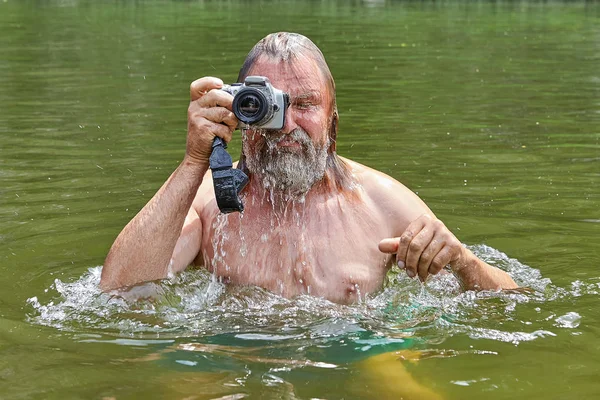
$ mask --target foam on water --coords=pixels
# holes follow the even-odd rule
[[[388,342],[409,337],[424,342],[438,343],[456,335],[515,343],[556,335],[556,329],[574,329],[581,323],[581,317],[574,312],[554,317],[553,331],[547,330],[547,316],[540,312],[538,321],[531,321],[528,331],[501,330],[494,321],[506,322],[514,320],[520,305],[530,303],[537,305],[587,294],[597,294],[600,285],[574,282],[571,291],[556,287],[537,270],[529,267],[488,246],[478,245],[469,248],[480,258],[510,273],[517,283],[530,290],[503,292],[462,292],[456,279],[450,274],[431,278],[425,285],[397,270],[391,271],[384,289],[374,295],[366,296],[359,304],[341,305],[310,296],[287,299],[259,288],[226,286],[205,270],[189,270],[162,282],[145,284],[119,295],[100,292],[99,286],[101,267],[91,268],[73,283],[56,279],[46,294],[27,299],[32,309],[28,316],[30,322],[68,331],[145,337],[146,333],[165,340],[174,337],[204,337],[227,334],[242,340],[288,340],[302,338],[309,341],[355,335],[355,340],[381,340]],[[355,342],[364,348],[372,344]]]

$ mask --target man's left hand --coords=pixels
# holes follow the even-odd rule
[[[428,214],[423,214],[411,223],[400,237],[384,239],[379,244],[379,251],[390,254],[396,254],[396,261],[399,267],[405,269],[408,276],[412,278],[418,275],[423,283],[428,276],[437,274],[448,264],[452,267],[461,265],[465,254],[465,249],[460,242],[440,220]]]

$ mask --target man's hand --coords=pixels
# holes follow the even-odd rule
[[[465,249],[459,241],[441,221],[428,214],[424,214],[410,223],[400,238],[391,238],[382,240],[379,244],[379,251],[390,254],[396,254],[396,261],[399,267],[405,269],[408,276],[412,278],[418,275],[421,281],[425,281],[428,276],[438,274],[448,263],[453,269],[463,267],[462,259],[465,253]]]
[[[193,82],[190,86],[190,96],[191,100],[188,110],[188,126],[186,158],[190,161],[204,165],[208,165],[212,149],[212,144],[215,136],[222,138],[225,142],[229,142],[239,122],[231,110],[233,96],[219,89],[223,86],[222,80],[212,77],[203,77]]]

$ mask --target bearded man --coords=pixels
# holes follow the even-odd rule
[[[448,265],[466,289],[507,289],[518,287],[508,274],[483,262],[467,249],[414,193],[389,176],[337,155],[336,144],[338,121],[333,77],[320,50],[305,36],[289,33],[275,33],[263,38],[249,53],[239,74],[238,83],[250,75],[266,76],[273,86],[289,94],[290,102],[285,115],[285,124],[281,130],[243,129],[242,134],[242,154],[237,167],[247,172],[250,181],[241,193],[245,206],[244,213],[221,215],[215,200],[211,175],[207,174],[213,139],[217,136],[228,142],[239,123],[232,111],[232,95],[220,89],[224,84],[219,78],[205,77],[191,83],[186,155],[183,161],[157,193],[123,230],[114,243],[106,259],[102,273],[101,287],[106,290],[164,278],[193,264],[206,267],[226,283],[260,286],[286,297],[308,294],[343,303],[350,303],[381,288],[385,276],[394,261],[411,277],[424,281]]]

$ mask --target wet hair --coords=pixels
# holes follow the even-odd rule
[[[328,134],[329,144],[327,163],[327,169],[332,172],[333,182],[338,189],[347,188],[351,180],[351,174],[347,165],[336,155],[336,145],[338,125],[338,115],[335,91],[335,82],[321,50],[308,38],[300,34],[285,32],[271,33],[259,41],[249,52],[240,70],[237,82],[243,82],[255,64],[261,57],[285,63],[292,63],[307,58],[313,60],[322,74],[327,84],[331,100],[331,120]],[[242,151],[238,167],[247,171],[244,155]]]

